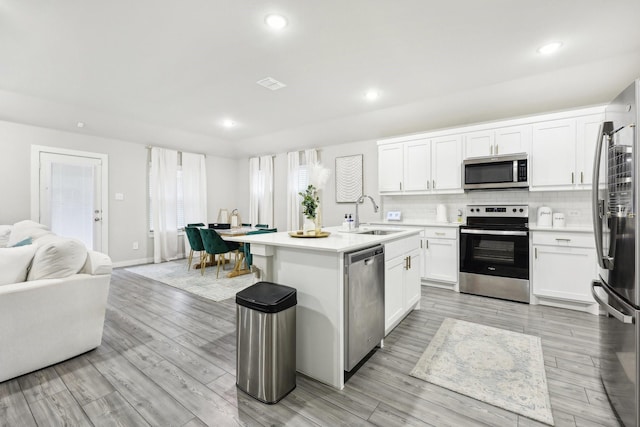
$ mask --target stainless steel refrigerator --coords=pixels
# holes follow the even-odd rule
[[[599,280],[592,283],[592,292],[602,309],[608,313],[607,317],[601,319],[600,329],[601,363],[601,379],[612,407],[622,424],[627,427],[633,426],[640,427],[639,414],[639,355],[640,289],[638,272],[640,267],[640,239],[638,234],[637,217],[639,212],[640,188],[638,181],[640,169],[640,153],[637,129],[639,115],[637,102],[640,95],[640,79],[638,79],[613,100],[605,109],[605,121],[601,126],[594,162],[593,186],[593,216],[597,256],[599,267]],[[604,174],[604,184],[594,185],[600,181],[600,174]]]

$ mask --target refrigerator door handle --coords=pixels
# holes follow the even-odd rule
[[[601,282],[597,280],[593,280],[591,286],[591,291],[594,298],[601,308],[602,308],[609,314],[614,317],[621,322],[627,324],[631,324],[635,323],[635,316],[626,314],[616,309],[611,306],[601,297],[596,288],[602,288],[608,296],[614,299],[624,307],[629,306],[618,297],[606,291],[603,287]]]
[[[597,260],[601,268],[610,270],[613,265],[613,258],[604,255],[603,251],[602,232],[602,221],[604,214],[604,200],[598,198],[599,188],[600,172],[601,156],[603,145],[604,136],[609,134],[613,128],[613,122],[604,122],[599,125],[598,138],[594,157],[592,185],[592,213],[596,251]]]

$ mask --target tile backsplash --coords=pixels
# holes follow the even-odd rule
[[[551,208],[554,213],[564,213],[567,227],[591,226],[592,222],[591,205],[591,191],[557,191],[535,192],[516,190],[512,191],[473,191],[460,194],[383,196],[382,196],[381,205],[384,219],[387,211],[401,210],[404,221],[416,220],[435,221],[436,217],[436,206],[443,203],[447,208],[447,214],[450,222],[456,222],[458,209],[462,209],[463,215],[463,221],[467,221],[464,215],[466,205],[477,204],[525,204],[529,206],[529,216],[531,224],[535,224],[538,207],[547,206]]]

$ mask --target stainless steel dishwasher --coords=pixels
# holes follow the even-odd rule
[[[345,287],[344,291],[345,311],[345,371],[351,371],[384,337],[384,248],[382,244],[372,247],[344,254],[345,272]]]

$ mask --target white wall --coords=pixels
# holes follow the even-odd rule
[[[79,133],[67,132],[9,122],[0,121],[0,210],[0,224],[11,224],[30,217],[30,153],[32,144],[107,154],[109,158],[109,204],[108,208],[109,232],[109,254],[115,265],[131,264],[152,258],[152,241],[148,234],[147,171],[148,151],[144,145],[120,140],[92,136]],[[219,207],[235,208],[239,185],[235,179],[240,161],[211,156],[207,156],[209,220],[213,222],[216,218]],[[114,198],[114,193],[124,193],[124,200],[118,202]],[[134,240],[139,242],[139,250],[132,250]]]

